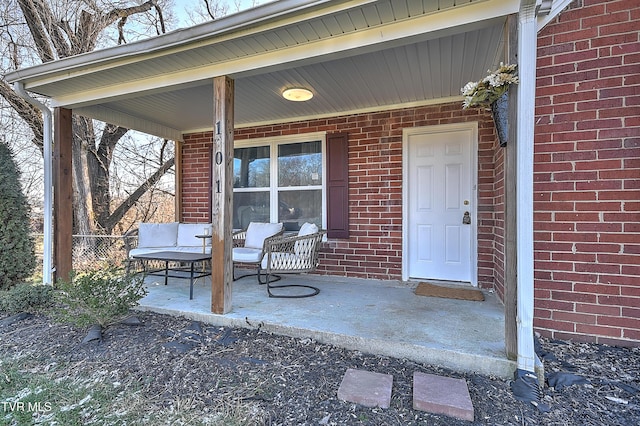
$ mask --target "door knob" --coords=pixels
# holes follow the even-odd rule
[[[466,225],[470,225],[471,224],[471,220],[470,213],[469,211],[465,211],[463,217],[462,223]]]

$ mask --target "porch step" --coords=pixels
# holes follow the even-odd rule
[[[364,406],[371,407],[389,408],[390,404],[393,379],[392,375],[352,369],[347,369],[338,390],[338,399],[345,401],[360,404]]]
[[[413,381],[413,408],[417,410],[454,417],[463,420],[474,421],[474,408],[469,393],[467,384],[464,379],[457,379],[428,374],[419,372],[414,372]]]

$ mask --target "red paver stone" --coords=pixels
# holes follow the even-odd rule
[[[369,407],[389,408],[391,397],[393,379],[393,375],[358,370],[354,369],[348,369],[345,374],[338,390],[338,399],[359,404]]]
[[[436,414],[442,414],[464,420],[474,421],[474,408],[469,393],[467,384],[464,379],[457,379],[428,374],[419,372],[414,372],[413,381],[413,408],[417,410],[429,412]]]

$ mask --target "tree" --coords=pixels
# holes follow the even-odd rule
[[[165,23],[159,0],[148,0],[139,5],[129,1],[113,2],[70,0],[51,1],[41,0],[10,0],[3,11],[5,22],[2,35],[3,41],[3,69],[17,69],[25,65],[49,61],[92,51],[109,37],[109,31],[113,25],[117,25],[117,44],[125,43],[128,35],[136,35],[126,31],[126,24],[138,16],[137,29],[142,28],[160,34],[165,32]],[[132,205],[174,165],[174,158],[165,141],[159,154],[157,170],[145,179],[137,190],[132,191],[116,208],[112,207],[110,174],[114,150],[128,130],[111,124],[104,124],[98,129],[92,119],[73,115],[73,177],[74,199],[74,232],[82,234],[110,233]],[[40,111],[19,97],[4,80],[0,80],[0,95],[27,124],[33,134],[33,143],[43,151],[42,118]],[[25,26],[33,44],[26,43]],[[22,13],[22,18],[16,13],[18,9]]]
[[[8,289],[33,273],[36,262],[34,251],[34,242],[30,236],[29,217],[29,208],[26,198],[21,190],[18,167],[15,163],[9,147],[4,140],[0,140],[0,195],[0,290]]]

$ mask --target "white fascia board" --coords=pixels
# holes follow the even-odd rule
[[[510,1],[489,0],[441,12],[352,33],[342,35],[281,50],[225,62],[136,81],[120,83],[80,93],[76,93],[66,96],[59,96],[54,99],[53,105],[71,107],[142,95],[160,88],[177,87],[197,81],[205,81],[221,75],[236,77],[275,68],[281,68],[292,63],[303,61],[308,63],[357,50],[359,54],[368,49],[382,48],[386,44],[400,43],[409,38],[432,39],[458,33],[463,26],[467,30],[484,27],[488,21],[518,12],[518,3]]]
[[[170,140],[177,141],[183,140],[182,132],[178,130],[150,121],[131,116],[112,109],[97,105],[85,108],[74,109],[72,113],[131,129]]]

